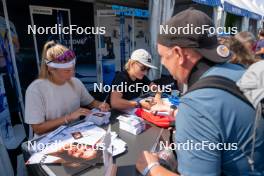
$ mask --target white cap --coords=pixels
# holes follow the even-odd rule
[[[155,67],[152,63],[152,58],[150,54],[146,50],[142,49],[138,49],[134,51],[133,51],[131,55],[131,60],[134,60],[139,62],[147,67],[157,69],[157,67]]]

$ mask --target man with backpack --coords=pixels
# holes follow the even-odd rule
[[[264,175],[264,118],[258,119],[258,124],[256,129],[256,113],[255,109],[246,99],[236,86],[235,82],[239,81],[245,70],[241,66],[233,64],[227,63],[230,58],[230,52],[225,46],[217,44],[217,37],[209,32],[202,33],[200,30],[204,24],[207,28],[214,27],[212,20],[204,13],[200,11],[192,9],[188,9],[179,13],[170,19],[165,25],[179,29],[188,25],[193,27],[193,32],[188,34],[179,32],[176,33],[158,34],[158,51],[161,58],[161,62],[169,71],[174,78],[181,83],[188,85],[188,90],[181,99],[176,118],[176,134],[175,138],[177,147],[178,174],[174,173],[161,166],[156,155],[145,151],[139,158],[136,165],[138,170],[142,175],[155,176],[160,175],[165,176],[178,175],[200,175],[204,176],[225,175]],[[162,105],[155,105],[152,110],[164,110],[175,112],[175,108],[166,106]]]

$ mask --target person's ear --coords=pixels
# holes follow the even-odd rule
[[[183,49],[177,46],[176,45],[173,49],[174,54],[175,52],[175,56],[178,60],[178,63],[181,65],[183,65],[185,60],[184,57],[184,53]]]
[[[130,66],[133,70],[136,64],[135,60],[133,63],[132,61]]]
[[[47,70],[48,68],[48,72],[53,73],[55,70],[55,68],[48,67]]]

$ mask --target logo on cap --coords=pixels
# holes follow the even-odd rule
[[[230,54],[230,50],[224,45],[219,45],[216,50],[218,55],[225,58],[229,56]]]
[[[151,58],[149,57],[147,61],[147,62],[151,63]]]

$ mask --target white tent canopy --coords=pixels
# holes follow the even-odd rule
[[[260,2],[260,0],[251,0],[252,3],[251,3],[255,10],[259,12],[258,13],[262,15],[263,17],[264,15],[264,2]]]
[[[264,2],[260,2],[260,0],[224,0],[224,2],[226,2],[241,9],[241,14],[244,14],[240,16],[246,16],[250,18],[257,18],[262,19],[262,18],[264,15],[264,11],[260,9],[261,4],[263,7]]]
[[[264,13],[264,12],[261,12],[260,10],[253,5],[253,0],[241,0],[248,8],[247,9],[252,12],[256,13],[262,16],[264,15],[263,13]]]

